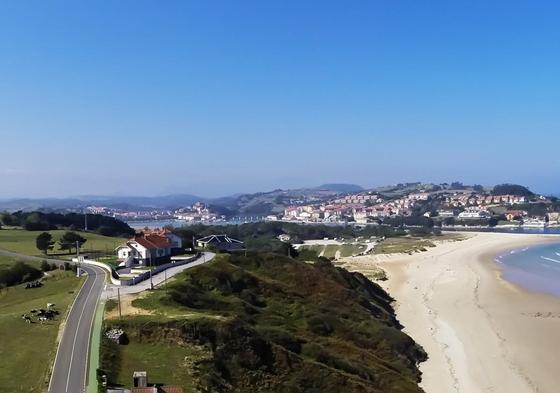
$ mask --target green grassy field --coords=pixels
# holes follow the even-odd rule
[[[417,252],[422,252],[432,247],[437,246],[435,242],[450,241],[459,241],[464,240],[464,236],[460,234],[444,234],[437,236],[418,237],[412,236],[388,238],[376,245],[374,249],[375,254],[405,253],[409,254]]]
[[[76,278],[72,273],[60,271],[49,272],[50,276],[44,280],[44,286],[36,289],[24,289],[22,285],[11,287],[0,292],[0,388],[2,392],[26,393],[45,392],[48,385],[49,372],[56,353],[56,340],[60,322],[80,287],[82,281]],[[56,320],[41,324],[37,323],[29,324],[24,322],[20,315],[27,313],[32,309],[45,308],[47,303],[55,303],[61,314]],[[13,259],[2,258],[1,263],[7,264],[12,263]],[[33,265],[33,262],[25,262]]]
[[[410,237],[400,237],[398,238],[390,238],[386,239],[375,246],[374,251],[375,254],[405,253],[413,253],[415,252],[426,251],[428,248],[436,246],[432,241],[426,239]]]
[[[27,231],[19,229],[10,229],[8,230],[0,230],[0,249],[3,249],[27,255],[38,256],[43,256],[42,252],[36,248],[36,238],[42,231]],[[79,234],[87,239],[82,250],[83,253],[92,252],[112,253],[116,247],[126,240],[122,238],[108,237],[86,232],[79,232]],[[58,250],[58,244],[55,244],[54,248],[48,255],[69,255],[69,252]],[[48,232],[53,236],[53,240],[56,241],[62,236],[65,230],[53,230]]]
[[[303,246],[302,248],[309,249],[315,251],[319,255],[321,255],[327,258],[335,258],[338,250],[340,257],[346,257],[356,255],[361,253],[365,251],[367,247],[365,244],[359,243],[344,243],[340,245],[333,244],[325,245],[317,245]]]
[[[123,386],[131,387],[132,383],[132,376],[134,371],[143,370],[148,370],[148,374],[150,383],[160,383],[170,385],[177,385],[189,390],[193,388],[192,377],[187,366],[188,362],[192,361],[198,357],[197,350],[193,347],[187,348],[175,345],[155,343],[140,343],[133,339],[129,344],[121,347],[120,355],[121,361],[117,378],[116,383]]]

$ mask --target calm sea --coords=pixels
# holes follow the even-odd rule
[[[511,251],[501,255],[496,258],[497,262],[503,265],[503,277],[509,281],[531,290],[554,295],[560,297],[560,236],[557,243],[535,246]]]

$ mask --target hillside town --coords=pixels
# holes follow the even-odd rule
[[[539,206],[551,204],[550,199],[541,195],[529,196],[508,194],[500,195],[491,195],[486,192],[475,192],[469,189],[449,192],[438,190],[434,191],[420,190],[396,197],[389,198],[378,193],[366,192],[347,195],[319,203],[288,206],[280,216],[269,215],[266,220],[273,221],[278,220],[307,223],[349,223],[364,224],[381,223],[386,219],[424,216],[443,226],[483,224],[493,218],[497,219],[495,225],[512,226],[542,227],[559,225],[559,213],[552,211],[543,213],[532,211],[531,207],[538,204]]]
[[[124,221],[139,221],[162,220],[168,220],[173,219],[182,220],[186,222],[196,222],[211,223],[224,220],[225,216],[212,211],[204,202],[196,202],[189,206],[181,207],[173,209],[153,208],[129,208],[131,209],[102,206],[90,206],[86,207],[86,213],[99,214],[112,217]]]

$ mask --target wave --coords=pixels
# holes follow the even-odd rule
[[[543,256],[541,256],[542,259],[550,261],[556,263],[560,264],[560,260],[558,260],[551,258]]]

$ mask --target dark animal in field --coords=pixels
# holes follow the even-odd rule
[[[24,319],[26,323],[32,323],[31,318],[28,316],[24,314],[22,315],[22,319]]]
[[[55,307],[57,305],[53,303],[47,303],[47,308],[50,309]]]
[[[38,312],[38,310],[34,309],[30,310],[31,311],[29,312],[34,314]]]
[[[59,313],[52,310],[46,310],[42,309],[37,313],[37,317],[41,318],[54,319],[55,315]]]

